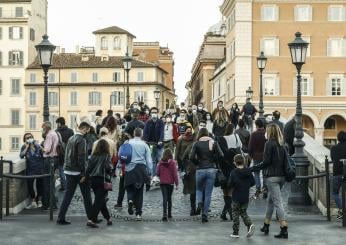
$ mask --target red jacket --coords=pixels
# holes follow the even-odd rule
[[[179,137],[180,136],[179,131],[178,125],[176,123],[172,123],[173,125],[173,130],[172,128],[173,134],[173,140],[175,144],[176,144]],[[164,127],[166,124],[165,122]]]
[[[161,160],[157,166],[156,172],[157,174],[160,178],[160,184],[175,184],[177,187],[179,183],[178,174],[178,170],[176,162],[172,159],[170,159],[166,162],[165,162]]]

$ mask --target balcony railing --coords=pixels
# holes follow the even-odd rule
[[[19,13],[15,11],[6,11],[2,10],[0,13],[0,19],[16,19],[14,18],[22,19],[29,18],[27,17],[31,16],[31,11],[27,10],[26,12],[25,10],[21,13]]]

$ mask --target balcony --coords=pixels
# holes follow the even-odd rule
[[[17,12],[13,10],[9,11],[3,10],[0,13],[0,22],[12,20],[10,21],[22,21],[28,19],[31,15],[31,11],[27,10],[26,12],[25,10],[21,13],[22,12]]]

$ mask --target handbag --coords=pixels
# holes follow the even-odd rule
[[[215,177],[214,187],[220,187],[221,185],[225,185],[227,183],[227,179],[223,173],[219,168],[216,173],[216,179]]]
[[[108,191],[112,191],[113,189],[112,182],[110,182],[106,181],[105,175],[105,171],[106,167],[104,164],[104,182],[103,187],[104,185],[104,190]]]
[[[289,182],[293,181],[296,177],[296,165],[294,161],[289,155],[287,150],[286,147],[283,147],[284,151],[284,172],[286,181]]]

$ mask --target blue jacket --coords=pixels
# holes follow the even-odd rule
[[[26,171],[27,175],[39,175],[43,173],[43,157],[41,149],[39,144],[35,143],[34,145],[34,149],[30,148],[25,152],[26,145],[24,144],[21,148],[20,154],[20,158],[25,158],[26,160]]]
[[[162,120],[161,119],[157,119],[155,123],[152,119],[151,119],[146,122],[146,123],[143,134],[143,140],[150,143],[151,142],[157,143],[159,142],[163,142],[164,136],[164,124]]]

